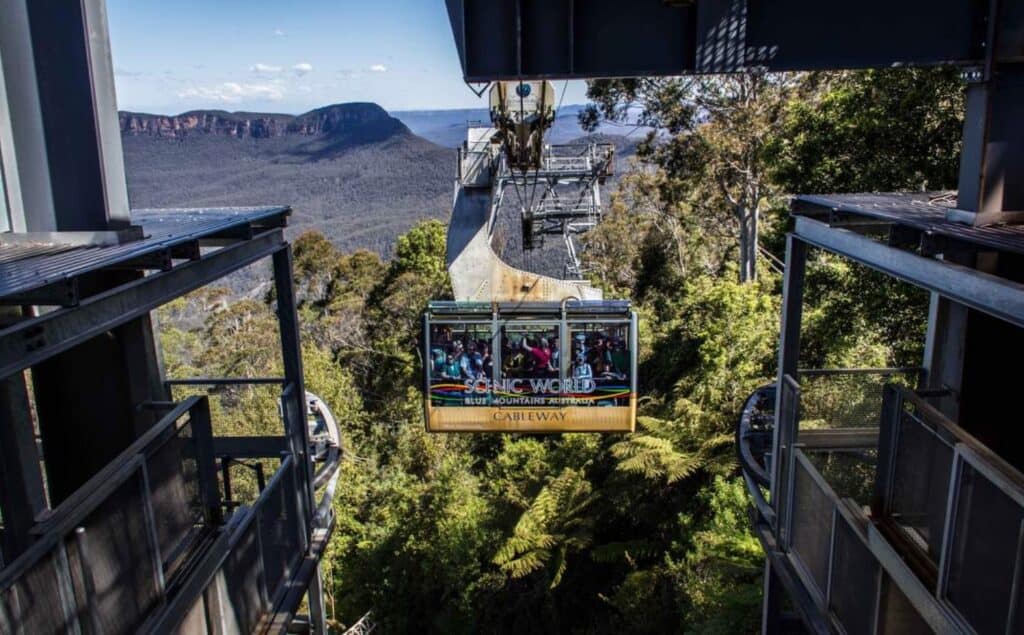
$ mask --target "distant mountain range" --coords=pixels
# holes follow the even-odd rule
[[[288,204],[294,208],[290,233],[312,228],[322,231],[342,249],[364,247],[390,255],[395,237],[423,218],[445,218],[449,212],[456,154],[412,133],[407,126],[375,104],[353,103],[330,106],[299,115],[197,111],[170,116],[123,112],[119,114],[132,207],[155,207]]]
[[[331,105],[299,115],[202,110],[173,116],[122,112],[120,120],[130,199],[134,208],[288,204],[294,209],[288,232],[292,235],[306,229],[319,229],[341,249],[369,248],[385,256],[391,255],[396,237],[424,218],[447,218],[450,213],[457,147],[464,139],[466,120],[487,118],[486,110],[415,111],[389,114],[372,102]],[[575,114],[582,107],[563,108],[548,139],[557,144],[582,137]],[[598,140],[616,143],[620,160],[631,154],[635,140],[601,135]],[[519,237],[509,236],[500,240],[503,245],[517,246]],[[518,228],[517,222],[508,221],[508,228]]]

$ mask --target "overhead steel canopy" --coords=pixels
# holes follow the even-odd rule
[[[512,79],[612,77],[733,72],[752,67],[776,71],[979,63],[983,60],[989,0],[858,0],[854,2],[810,0],[491,0],[445,0],[466,82],[478,82]]]

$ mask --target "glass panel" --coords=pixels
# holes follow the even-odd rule
[[[65,612],[60,593],[60,576],[59,559],[55,550],[42,558],[7,589],[0,590],[0,633],[12,633],[16,635],[26,635],[38,633],[57,633],[72,632],[76,624],[64,620]]]
[[[1019,536],[1024,512],[1011,498],[969,464],[964,463],[961,473],[958,503],[949,556],[946,597],[981,635],[1005,632]]]
[[[877,451],[872,449],[864,450],[850,450],[818,451],[805,449],[805,456],[811,460],[822,476],[839,499],[851,498],[861,505],[869,504],[873,495],[877,460]]]
[[[948,490],[949,477],[952,464],[952,449],[935,435],[911,413],[905,411],[900,414],[898,437],[893,472],[893,486],[890,513],[893,519],[905,529],[908,535],[918,543],[937,566],[939,561]]]
[[[796,459],[800,454],[794,453],[795,464],[792,521],[792,551],[807,570],[819,594],[824,597],[827,576],[832,518],[832,506],[828,498],[811,476],[803,461]]]
[[[597,406],[628,406],[630,397],[632,364],[628,323],[575,322],[569,324],[569,333],[572,344],[572,355],[568,362],[567,384],[566,397],[572,399],[573,405]]]
[[[228,555],[222,570],[227,587],[228,605],[222,609],[229,614],[225,617],[228,623],[234,625],[237,632],[254,633],[265,610],[263,597],[265,582],[262,575],[256,524],[251,523]]]
[[[822,429],[879,428],[882,409],[882,399],[885,383],[911,386],[917,373],[884,373],[832,372],[820,374],[812,372],[800,374],[801,398],[801,422],[799,427],[803,430]]]
[[[179,564],[187,557],[194,546],[204,523],[204,509],[200,492],[195,443],[192,434],[192,424],[188,423],[147,458],[147,470],[157,534],[165,569],[165,575],[170,579]]]
[[[265,494],[258,511],[258,522],[268,597],[274,599],[282,584],[288,580],[294,572],[295,559],[302,553],[298,532],[298,515],[294,512],[297,493],[294,482],[293,467],[288,466],[281,475],[281,479]]]
[[[501,406],[553,406],[562,405],[560,400],[562,388],[560,379],[561,347],[558,324],[526,322],[507,322],[500,330],[501,364],[498,383],[495,387],[493,404]]]
[[[836,530],[834,560],[831,575],[831,597],[830,608],[844,628],[850,634],[871,632],[878,595],[878,578],[880,569],[877,561],[846,520],[840,517]]]
[[[91,575],[98,623],[104,633],[132,633],[159,601],[155,573],[156,545],[152,543],[145,517],[145,492],[140,472],[136,472],[98,506],[80,525],[84,527],[83,550],[79,550],[79,542],[73,533],[66,540],[69,562],[75,584],[75,591],[82,605],[87,605],[88,592],[82,578],[82,557]]]
[[[493,358],[491,348],[492,337],[490,321],[485,323],[431,324],[429,347],[429,366],[431,405],[436,406],[477,406],[490,404],[493,398],[490,380],[493,376]]]

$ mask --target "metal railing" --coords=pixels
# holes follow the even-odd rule
[[[458,147],[457,160],[457,178],[459,183],[469,186],[485,186],[490,184],[496,153],[488,139],[471,144],[467,142]]]
[[[912,561],[939,603],[950,611],[960,625],[980,633],[1015,632],[1021,623],[1019,607],[1024,571],[1024,475],[913,392],[892,386],[886,394],[886,421],[878,480],[876,513],[883,526],[893,530],[889,535],[905,550],[916,553]]]
[[[911,585],[911,595],[920,593],[919,583],[914,586],[898,558],[881,544],[860,507],[852,501],[839,498],[801,448],[793,450],[794,497],[792,504],[793,513],[788,520],[790,540],[785,549],[786,555],[818,610],[827,617],[835,630],[841,633],[910,633],[951,632],[955,625],[935,602],[927,603],[922,612],[918,602],[911,602],[904,587]]]
[[[859,432],[851,438],[843,437],[862,420],[849,415],[809,418],[804,409],[804,384],[786,376],[780,387],[777,411],[778,438],[775,507],[778,544],[818,609],[841,632],[1016,632],[1023,619],[1018,609],[1024,585],[1024,475],[903,385],[886,384],[882,392],[878,416],[866,417],[880,425],[874,436]],[[865,461],[873,495],[850,497],[841,492],[848,485],[838,482],[824,457],[865,451],[877,452],[877,460]],[[853,413],[824,400],[826,413]],[[871,499],[872,515],[865,514],[865,498]],[[816,424],[809,431],[800,427],[808,419]],[[840,434],[839,444],[827,437]]]
[[[892,382],[913,388],[917,385],[924,369],[917,367],[888,368],[800,369],[797,374],[801,390],[800,407],[800,431],[823,429],[829,430],[878,428],[880,424],[884,386]]]
[[[562,172],[575,173],[580,172],[589,173],[597,170],[598,176],[605,177],[611,175],[611,164],[615,148],[613,144],[567,144],[548,146],[543,153],[541,170],[551,173],[558,173]]]
[[[285,423],[286,437],[244,438],[221,437],[214,442],[207,395],[192,396],[179,403],[154,405],[171,409],[159,422],[57,508],[39,517],[32,531],[38,542],[0,572],[0,632],[21,635],[55,632],[107,633],[152,632],[253,632],[280,621],[297,604],[295,582],[300,576],[308,586],[310,561],[314,569],[334,525],[331,503],[337,480],[338,453],[329,453],[317,481],[326,484],[324,499],[316,510],[312,509],[312,472],[306,440],[305,402],[290,382],[281,391],[281,413]],[[282,461],[251,505],[227,506],[231,516],[225,521],[216,465],[230,456],[215,448],[224,441],[227,448],[242,447],[253,456],[264,456]],[[187,379],[173,383],[192,385],[276,384],[281,379]]]
[[[55,509],[38,520],[32,531],[38,541],[0,573],[0,632],[24,634],[73,631],[92,633],[132,632],[164,601],[170,581],[185,562],[206,544],[221,517],[213,457],[208,404],[205,398],[194,397],[179,404],[138,440]]]
[[[225,498],[230,499],[230,466],[239,462],[232,459],[232,452],[242,451],[250,458],[278,458],[282,463],[265,484],[260,483],[259,495],[251,505],[231,503],[232,512],[226,528],[207,552],[201,564],[192,571],[173,602],[174,606],[164,612],[154,625],[154,632],[261,632],[285,627],[305,592],[334,527],[332,504],[339,474],[340,456],[338,449],[328,452],[314,479],[308,444],[305,395],[284,378],[261,378],[250,381],[244,378],[208,378],[199,380],[176,380],[174,384],[207,385],[281,384],[280,411],[286,435],[282,437],[244,438],[217,438],[215,458],[221,461],[221,471],[229,476],[224,482]],[[323,497],[316,509],[312,508],[313,488],[323,486]]]
[[[777,447],[773,448],[775,482],[780,483],[781,491],[772,493],[776,514],[785,521],[793,483],[791,455],[793,447],[799,446],[815,452],[820,463],[819,469],[825,470],[835,483],[842,481],[841,493],[863,499],[868,497],[873,479],[873,457],[867,456],[877,448],[884,386],[894,381],[908,385],[917,384],[922,368],[808,369],[798,371],[797,378],[786,374],[779,385],[775,423]],[[780,528],[780,539],[785,540],[786,522]]]
[[[223,627],[240,632],[253,633],[274,614],[277,605],[288,590],[287,583],[297,571],[298,563],[305,554],[306,522],[299,522],[297,499],[295,493],[296,465],[293,458],[288,456],[274,475],[253,506],[245,510],[232,532],[229,554],[205,594],[224,593],[231,600],[220,605],[232,607],[230,613],[222,611]]]

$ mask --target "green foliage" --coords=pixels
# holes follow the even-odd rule
[[[589,547],[592,541],[593,518],[589,517],[586,512],[596,499],[592,486],[579,470],[566,469],[540,490],[530,506],[515,525],[513,532],[494,557],[494,563],[512,578],[521,578],[546,567],[551,589],[559,585],[565,572],[569,555]]]
[[[742,282],[756,280],[762,215],[771,210],[777,193],[769,176],[769,147],[780,133],[786,104],[798,83],[795,75],[748,72],[733,75],[680,78],[653,78],[588,81],[588,97],[594,102],[579,115],[582,126],[592,129],[603,119],[622,121],[639,109],[638,123],[654,128],[638,149],[638,156],[662,169],[656,182],[662,200],[677,208],[676,224],[706,223],[731,235],[731,246],[738,254],[738,268],[734,270]]]
[[[613,445],[610,449],[612,456],[619,461],[616,469],[629,473],[637,474],[648,480],[663,480],[669,484],[675,483],[682,479],[692,475],[701,465],[700,460],[696,457],[678,450],[670,439],[643,433],[631,435],[626,439]]]
[[[934,69],[893,69],[810,75],[803,78],[799,97],[787,105],[781,133],[772,140],[767,150],[772,157],[773,177],[785,191],[809,193],[941,189],[956,187],[963,121],[964,89],[957,68]]]
[[[451,298],[445,263],[445,225],[424,221],[399,238],[390,262],[365,251],[343,254],[321,235],[306,233],[294,241],[294,269],[307,385],[327,401],[343,426],[345,454],[336,504],[338,526],[323,567],[332,623],[339,630],[372,609],[381,632],[740,633],[757,631],[763,553],[749,526],[745,488],[736,474],[732,436],[737,411],[751,391],[774,377],[781,279],[766,266],[756,280],[739,275],[741,214],[753,212],[776,250],[783,232],[778,194],[785,191],[945,186],[955,159],[959,91],[946,74],[929,71],[877,71],[828,76],[747,77],[734,80],[625,80],[592,83],[593,117],[620,118],[640,102],[644,121],[662,131],[640,150],[643,163],[622,178],[603,223],[585,237],[587,264],[608,297],[629,297],[640,317],[640,426],[631,435],[429,435],[423,431],[419,342],[422,312],[429,300]],[[848,262],[816,255],[809,266],[804,311],[802,366],[911,365],[920,360],[926,297]],[[280,374],[273,294],[259,300],[234,298],[225,290],[204,290],[160,310],[166,367],[172,376]],[[278,423],[274,390],[223,388],[213,393],[220,433],[270,433]],[[838,403],[834,394],[809,388],[807,400],[829,417],[874,409],[871,395]],[[857,492],[864,480],[843,466],[823,465],[851,475],[843,491]],[[241,477],[238,487],[255,496],[254,483]]]
[[[764,555],[759,542],[750,532],[746,494],[741,480],[716,477],[700,495],[703,520],[692,535],[692,546],[681,560],[673,562],[667,567],[688,591],[687,600],[690,617],[688,632],[713,634],[752,633],[758,630],[761,597],[760,578]]]

